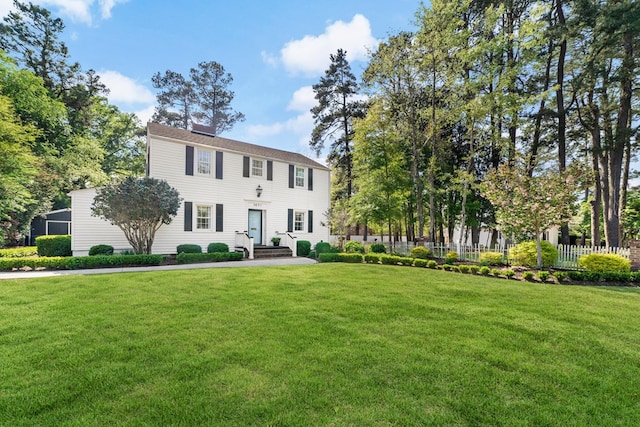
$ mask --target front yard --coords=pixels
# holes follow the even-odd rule
[[[32,280],[3,281],[0,286],[0,425],[399,425],[638,425],[640,421],[640,288],[562,286],[512,281],[425,269],[378,265],[327,264],[308,266],[222,269],[64,277]]]

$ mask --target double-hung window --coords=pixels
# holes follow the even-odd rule
[[[263,176],[263,171],[264,161],[262,160],[252,159],[252,165],[251,172],[252,176],[261,177]]]
[[[212,153],[209,151],[198,150],[198,157],[197,170],[198,174],[203,175],[210,175],[212,172]]]
[[[197,205],[196,216],[196,230],[210,230],[212,223],[212,207],[207,205]]]
[[[305,168],[296,166],[295,171],[295,186],[298,187],[304,187],[305,185]]]
[[[305,213],[302,211],[296,211],[294,215],[294,231],[302,232],[306,231],[304,230],[305,222]]]

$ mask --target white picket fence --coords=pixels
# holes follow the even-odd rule
[[[428,242],[423,245],[432,251],[434,257],[440,258],[444,258],[448,252],[453,251],[457,253],[460,261],[466,261],[477,262],[481,252],[497,252],[502,253],[507,261],[509,249],[516,245],[497,245],[494,247],[490,247],[483,245],[467,245],[458,247],[456,244],[433,244]],[[578,267],[578,257],[594,253],[607,254],[617,254],[628,259],[630,254],[629,248],[614,248],[568,245],[557,245],[558,257],[554,266],[556,268],[574,269]],[[393,251],[401,255],[408,255],[416,245],[412,242],[396,242],[393,246]],[[389,249],[389,243],[385,244]]]

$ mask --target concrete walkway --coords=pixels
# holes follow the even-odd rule
[[[280,258],[260,259],[236,261],[208,263],[182,264],[157,266],[123,267],[74,270],[59,270],[25,271],[0,272],[0,280],[28,278],[38,278],[71,275],[80,275],[103,274],[131,272],[161,271],[194,269],[217,268],[244,267],[276,266],[291,265],[303,265],[316,264],[315,260],[303,257],[288,257],[286,258]]]

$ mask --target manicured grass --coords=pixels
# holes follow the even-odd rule
[[[64,277],[0,282],[0,425],[262,425],[363,425],[524,426],[528,425],[631,426],[640,424],[640,294],[639,289],[542,285],[398,266],[330,264],[308,266],[222,269]]]

